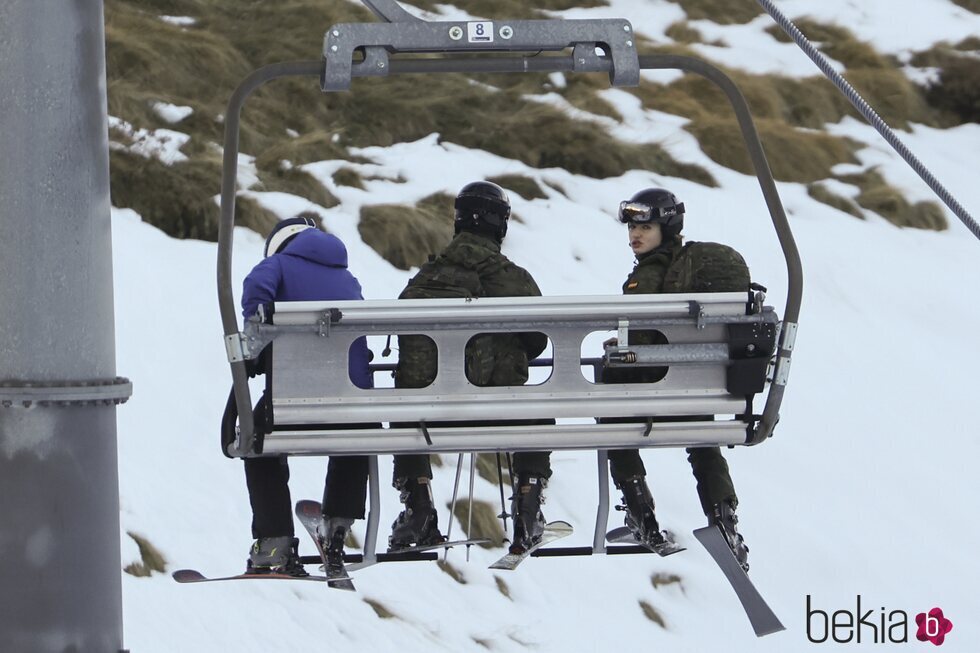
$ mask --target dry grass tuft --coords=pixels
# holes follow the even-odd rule
[[[405,270],[420,266],[433,254],[440,252],[453,238],[453,199],[441,192],[420,200],[415,207],[400,205],[371,205],[362,207],[358,227],[362,240],[398,269]]]
[[[646,601],[640,600],[639,605],[645,617],[662,628],[666,630],[667,628],[666,622],[663,617],[656,608]]]
[[[379,618],[386,619],[398,618],[397,615],[392,612],[380,602],[366,597],[363,601],[368,604],[374,611]]]
[[[548,196],[541,187],[538,182],[528,176],[512,174],[514,175],[505,175],[489,178],[488,181],[499,185],[507,190],[512,191],[521,197],[526,200],[539,199],[547,199]]]
[[[812,183],[807,186],[808,195],[812,198],[820,202],[851,215],[860,219],[864,219],[864,216],[857,204],[848,198],[838,195],[827,189],[825,185],[818,183]]]
[[[948,228],[948,223],[941,207],[934,202],[923,201],[912,204],[896,189],[888,184],[878,172],[871,170],[862,173],[836,176],[840,181],[858,186],[861,190],[856,200],[861,207],[875,212],[896,226],[942,231]]]
[[[498,591],[504,596],[510,600],[513,601],[509,587],[505,581],[499,576],[494,575],[494,578]]]
[[[164,573],[166,570],[167,561],[161,552],[146,538],[131,531],[127,531],[127,535],[135,541],[139,549],[141,561],[131,563],[123,569],[124,572],[137,577],[148,577],[152,575],[152,572]]]
[[[469,519],[469,500],[461,500],[457,502],[454,517],[469,539],[488,538],[489,542],[479,545],[484,548],[493,548],[500,547],[504,540],[504,532],[494,506],[488,502],[475,500],[473,502],[472,530],[467,530]]]
[[[774,177],[779,180],[807,183],[830,177],[832,167],[840,163],[858,163],[853,153],[855,146],[843,139],[833,137],[823,133],[799,130],[780,122],[759,119],[756,125]],[[717,163],[746,174],[754,174],[752,166],[740,132],[734,120],[706,119],[689,124],[686,128],[697,137],[705,153]]]
[[[456,568],[446,560],[441,558],[436,562],[439,569],[451,577],[456,582],[460,584],[466,584],[467,582],[462,571]]]
[[[707,19],[720,24],[743,24],[750,21],[762,13],[762,9],[753,0],[674,0],[685,12],[689,20]]]

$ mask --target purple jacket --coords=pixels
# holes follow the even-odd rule
[[[257,312],[258,307],[275,301],[363,300],[360,283],[347,269],[348,259],[345,245],[335,236],[312,228],[299,232],[282,251],[266,258],[256,265],[244,280],[242,299],[243,316],[247,319]],[[366,338],[357,339],[352,345],[349,360],[349,372],[352,383],[361,388],[373,388],[373,380],[368,367],[369,357]]]

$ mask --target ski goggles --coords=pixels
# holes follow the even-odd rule
[[[653,222],[664,223],[669,222],[673,218],[684,213],[684,204],[680,203],[676,205],[668,207],[655,207],[639,202],[632,202],[627,200],[620,203],[618,216],[620,221],[625,224],[630,223],[646,223]]]

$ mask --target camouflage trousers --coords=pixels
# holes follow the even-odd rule
[[[713,512],[713,506],[726,500],[737,501],[737,497],[727,462],[718,447],[687,448],[688,460],[692,467],[692,471],[697,483],[697,490],[704,514],[708,515]],[[609,450],[610,472],[618,488],[627,478],[635,476],[646,476],[646,471],[638,450]]]

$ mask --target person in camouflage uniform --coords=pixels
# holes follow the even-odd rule
[[[540,296],[540,290],[530,274],[501,253],[501,243],[506,233],[510,209],[509,199],[501,187],[488,182],[475,182],[464,186],[455,200],[455,236],[447,247],[423,266],[400,295],[399,299]],[[546,348],[547,337],[540,333],[498,333],[479,335],[470,340],[465,351],[466,378],[474,385],[480,387],[524,385],[528,379],[528,364]],[[405,507],[393,524],[388,549],[430,544],[445,540],[439,530],[430,485],[432,474],[429,455],[396,455],[394,459],[393,482]],[[540,538],[545,522],[540,507],[543,498],[541,492],[551,475],[550,452],[521,452],[514,455],[513,470],[516,477],[512,507],[515,518],[514,547],[528,547]],[[401,388],[421,388],[433,383],[437,370],[437,350],[434,342],[425,335],[402,335],[398,338],[399,358],[394,385]]]
[[[682,243],[684,207],[670,191],[654,188],[640,191],[620,205],[619,220],[628,225],[630,246],[637,258],[636,266],[623,285],[624,294],[695,292],[723,292],[748,291],[751,282],[747,265],[739,253],[726,245],[703,242]],[[727,463],[718,447],[698,447],[687,449],[702,507],[710,523],[720,527],[740,564],[748,571],[748,548],[737,530],[735,510],[738,501]],[[623,492],[627,525],[637,539],[655,545],[664,543],[666,536],[656,521],[654,501],[645,480],[646,471],[637,449],[609,451],[611,474],[617,487]],[[657,382],[667,374],[665,366],[635,369],[606,369],[602,380],[608,382]],[[630,332],[630,345],[667,344],[666,338],[658,331]]]

